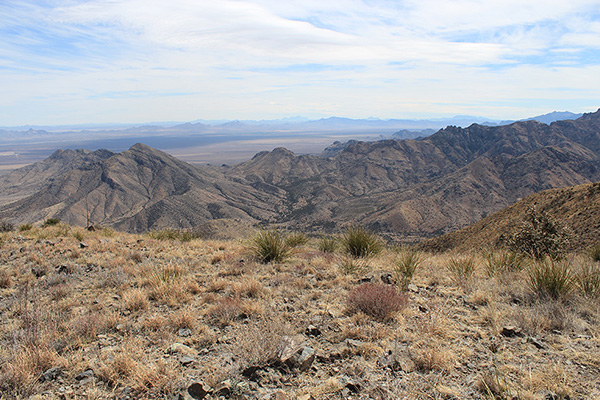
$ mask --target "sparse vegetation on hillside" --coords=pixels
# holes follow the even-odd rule
[[[295,247],[293,257],[266,263],[261,258],[248,257],[248,244],[256,235],[241,241],[195,240],[184,242],[107,231],[84,232],[87,248],[75,236],[82,229],[61,225],[1,234],[5,241],[0,251],[0,399],[33,398],[133,398],[162,399],[184,398],[307,399],[456,399],[515,398],[533,400],[556,398],[586,399],[600,397],[600,299],[597,263],[584,254],[570,255],[562,261],[527,262],[507,251],[484,252],[430,254],[382,247],[380,252],[367,258],[349,256],[343,247],[331,254],[320,251],[318,240]],[[362,266],[346,275],[339,265],[344,258]],[[262,231],[282,246],[286,237],[274,231]],[[406,290],[402,277],[410,278],[410,288]]]

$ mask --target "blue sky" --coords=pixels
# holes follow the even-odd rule
[[[424,118],[465,114],[512,120],[558,110],[589,112],[600,108],[600,0],[577,0],[405,0],[301,0],[166,0],[1,0],[0,5],[0,126],[35,124],[41,125],[122,122],[185,121],[200,119],[273,119],[299,115],[311,118],[338,116],[357,118]]]

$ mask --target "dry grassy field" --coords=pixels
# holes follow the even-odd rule
[[[587,254],[570,254],[560,262],[535,262],[504,251],[432,254],[386,245],[361,257],[350,257],[338,238],[328,240],[288,234],[286,252],[278,262],[256,254],[256,235],[226,242],[157,232],[145,235],[131,235],[104,229],[93,232],[60,224],[0,234],[0,399],[219,399],[600,399],[600,263]]]

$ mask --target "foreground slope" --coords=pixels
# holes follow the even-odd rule
[[[385,140],[373,142],[353,142],[320,156],[297,155],[283,148],[257,154],[250,160],[231,167],[192,166],[161,152],[139,144],[120,154],[100,151],[100,156],[82,150],[76,153],[97,158],[89,162],[62,161],[66,152],[57,152],[53,158],[26,168],[35,170],[45,168],[48,172],[39,176],[20,193],[18,184],[27,173],[23,168],[1,179],[0,198],[21,198],[15,202],[5,201],[0,210],[0,218],[20,223],[55,217],[73,224],[85,224],[88,210],[91,222],[137,232],[164,227],[190,228],[214,219],[252,223],[260,222],[293,229],[336,230],[342,225],[360,223],[391,235],[430,236],[462,228],[531,194],[542,190],[600,181],[600,111],[584,115],[577,120],[556,122],[548,125],[534,121],[517,122],[506,126],[488,127],[475,124],[467,128],[449,127],[421,140]]]

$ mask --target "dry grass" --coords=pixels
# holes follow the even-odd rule
[[[362,398],[385,399],[505,399],[543,399],[548,395],[586,399],[600,396],[600,310],[596,280],[599,265],[586,256],[567,258],[573,284],[566,296],[541,295],[530,283],[530,269],[510,262],[512,256],[498,251],[489,264],[483,255],[419,254],[419,266],[408,272],[396,271],[399,254],[386,249],[370,258],[351,258],[360,268],[341,269],[342,249],[333,254],[320,251],[318,241],[305,243],[284,263],[260,263],[248,259],[244,241],[162,240],[105,230],[90,232],[62,225],[5,233],[0,255],[0,399],[22,399],[37,394],[49,398],[173,398],[192,382],[203,381],[215,389],[225,381],[232,385],[230,397],[273,396],[282,389],[290,399],[306,394],[318,399]],[[315,360],[307,371],[287,371],[271,361],[280,354],[283,338],[293,336],[315,351]],[[382,285],[381,276],[391,274],[399,281],[402,276],[410,277],[411,288],[403,293],[393,285]],[[453,261],[474,260],[471,267],[453,272],[446,267]],[[175,342],[189,347],[192,360],[169,350]],[[39,378],[51,368],[60,368],[61,376],[42,382]],[[88,381],[78,381],[74,377],[90,368],[95,376]],[[241,372],[251,366],[257,368],[251,380]],[[505,327],[515,327],[518,336],[504,336]],[[80,249],[78,232],[84,235],[88,248]],[[362,278],[371,279],[370,285],[362,286]]]

